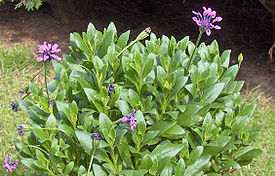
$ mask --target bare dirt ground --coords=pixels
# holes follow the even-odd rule
[[[224,1],[216,0],[208,1],[188,0],[184,3],[180,0],[168,1],[170,0],[149,1],[146,3],[140,3],[140,1],[118,0],[114,1],[108,0],[96,2],[96,10],[92,16],[87,16],[80,18],[76,17],[70,20],[68,24],[62,24],[57,16],[55,16],[50,5],[45,3],[39,10],[29,12],[22,8],[14,10],[14,4],[7,2],[0,6],[0,33],[1,45],[20,42],[21,43],[26,42],[34,46],[45,41],[52,43],[58,43],[64,52],[69,52],[69,33],[86,31],[88,23],[92,22],[98,30],[103,30],[112,20],[116,25],[119,34],[130,29],[132,40],[141,31],[146,27],[151,26],[153,32],[159,36],[164,35],[169,36],[174,36],[179,40],[189,34],[191,40],[195,43],[198,33],[198,28],[192,20],[192,10],[198,11],[202,11],[202,6],[211,7],[217,11],[217,15],[223,17],[223,21],[219,25],[223,28],[219,31],[212,31],[212,33],[208,38],[205,34],[201,39],[208,44],[216,38],[222,51],[228,49],[232,49],[231,60],[231,64],[236,64],[239,53],[243,53],[244,60],[237,78],[239,80],[244,80],[250,89],[259,85],[262,91],[271,96],[275,97],[275,61],[271,62],[269,58],[268,51],[273,42],[272,35],[272,27],[271,16],[266,9],[256,2],[243,5],[234,1],[232,5],[224,4]]]

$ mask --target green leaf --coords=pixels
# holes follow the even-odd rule
[[[114,24],[115,23],[111,22],[108,27],[107,32],[107,33],[99,50],[99,52],[98,56],[101,58],[106,55],[108,47],[113,43],[114,37],[116,33],[116,29]]]
[[[87,171],[83,165],[81,165],[78,170],[78,176],[84,176],[85,173],[87,173]]]
[[[29,83],[29,88],[32,93],[36,95],[41,96],[42,94],[42,93],[41,89],[37,87],[34,83],[30,82]]]
[[[237,162],[231,159],[227,159],[223,161],[222,162],[222,163],[229,167],[232,167],[234,169],[240,169],[241,167]]]
[[[123,100],[118,100],[116,103],[116,105],[125,117],[127,115],[131,112],[131,110],[127,102]]]
[[[147,56],[147,57],[142,69],[141,79],[143,80],[152,70],[154,65],[155,57],[155,55],[151,53]]]
[[[56,126],[57,124],[57,122],[55,117],[52,113],[48,118],[46,122],[46,127],[48,128],[52,128]]]
[[[165,71],[161,66],[158,66],[157,69],[157,77],[159,82],[162,87],[164,87],[164,84],[167,79],[168,79],[168,75]]]
[[[185,135],[185,131],[180,125],[176,124],[174,125],[165,132],[164,132],[163,136],[167,136],[165,137],[175,139],[181,138]]]
[[[183,52],[186,50],[187,46],[188,42],[189,44],[189,36],[184,37],[181,41],[178,42],[178,48],[182,50]]]
[[[254,112],[256,108],[256,104],[251,104],[253,105],[246,106],[242,112],[241,111],[240,116],[246,116],[251,117]]]
[[[70,119],[74,127],[76,127],[77,124],[76,123],[78,119],[78,108],[77,103],[73,100],[71,104],[71,119]]]
[[[91,134],[87,132],[78,130],[76,130],[75,133],[80,144],[84,150],[88,155],[91,155],[93,148],[93,141],[91,137]]]
[[[226,146],[231,138],[230,136],[222,136],[217,138],[216,138],[210,142],[210,143],[205,146],[207,146],[205,150],[205,153],[208,154],[214,155],[218,153],[220,150]]]
[[[120,37],[118,39],[117,44],[121,49],[125,48],[129,39],[130,34],[130,30],[127,31],[120,35]]]
[[[211,103],[216,100],[222,91],[224,86],[224,83],[218,83],[216,84],[211,87],[207,89],[206,90],[203,94],[201,99],[201,103],[202,102],[205,104]]]
[[[130,89],[128,90],[128,94],[129,98],[128,96],[129,102],[130,103],[132,107],[137,107],[140,101],[140,97],[139,96],[134,90]]]
[[[184,173],[184,176],[192,176],[197,174],[201,172],[201,171],[205,166],[209,164],[209,161],[211,157],[211,155],[204,155],[202,156],[193,164],[187,167]]]
[[[143,169],[138,169],[140,170],[123,170],[119,173],[124,175],[127,176],[142,176],[146,174],[147,170]]]
[[[167,143],[168,144],[160,145],[160,144],[153,150],[152,154],[156,156],[157,157],[159,161],[165,158],[166,157],[172,158],[172,157],[176,156],[183,147],[181,144],[177,144]]]
[[[202,107],[202,106],[194,104],[186,104],[188,105],[183,105],[184,109],[185,108],[183,112],[179,114],[177,121],[184,127],[189,127],[201,120],[203,118],[200,116],[196,115]]]
[[[34,133],[40,140],[45,141],[47,139],[46,134],[43,130],[44,129],[38,128],[33,128],[33,131]]]
[[[181,158],[178,162],[177,166],[176,164],[175,172],[175,176],[182,176],[182,175],[185,171],[185,163],[183,159]]]
[[[233,133],[243,131],[247,128],[249,118],[247,116],[243,116],[238,118],[237,118],[235,122],[233,124],[231,129],[231,133]]]
[[[201,146],[196,146],[191,152],[189,158],[190,158],[187,164],[187,165],[191,165],[195,163],[200,156],[202,155],[204,148]]]
[[[151,167],[153,163],[152,158],[149,156],[151,155],[145,154],[143,157],[139,166],[139,169],[144,169],[149,170]]]
[[[141,147],[147,144],[148,144],[148,142],[152,141],[159,133],[159,131],[147,131],[147,132],[144,136],[143,143],[142,141]]]
[[[101,166],[97,164],[93,164],[93,170],[95,174],[95,176],[107,176],[107,174]]]
[[[35,160],[31,158],[26,158],[20,161],[22,162],[22,163],[29,168],[35,170],[34,166],[33,168],[34,165],[33,164]]]
[[[46,165],[47,160],[44,155],[40,150],[36,149],[36,157],[45,167]]]
[[[112,123],[108,116],[107,116],[103,113],[102,112],[99,116],[99,124],[101,132],[101,133],[107,141],[109,143],[112,145],[113,144],[115,139],[115,134],[116,136],[114,128],[112,127]]]
[[[225,50],[222,54],[221,56],[222,62],[221,61],[222,65],[220,66],[227,68],[228,68],[230,59],[230,56],[231,50]]]
[[[162,135],[163,134],[177,123],[174,121],[175,122],[168,121],[164,121],[164,120],[162,121],[158,121],[154,126],[153,125],[151,129],[152,131],[155,130],[159,131],[159,135]]]
[[[66,166],[64,170],[64,174],[68,174],[72,171],[74,166],[74,162],[72,161],[70,162],[66,165]]]
[[[31,103],[25,100],[18,99],[17,102],[20,108],[26,113],[28,113],[29,107],[33,106]]]
[[[235,157],[237,160],[237,162],[242,161],[247,161],[252,159],[262,154],[263,152],[262,150],[258,149],[254,149],[250,147],[246,147],[242,149],[236,153]]]

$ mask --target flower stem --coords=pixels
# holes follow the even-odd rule
[[[198,37],[196,43],[195,47],[190,57],[190,61],[188,65],[187,70],[189,70],[194,58],[193,57],[194,54],[196,49],[197,49],[198,45],[202,35],[204,32],[201,28],[199,30],[200,32]]]
[[[90,175],[90,170],[92,165],[95,152],[96,148],[95,146],[97,145],[94,145],[95,142],[97,142],[95,139],[93,142],[93,150],[90,161],[88,170],[87,175],[88,176]]]
[[[44,75],[45,81],[45,86],[48,99],[48,100],[50,104],[50,99],[48,91],[47,82],[47,62],[44,62],[44,73],[45,71]]]
[[[116,57],[118,57],[126,50],[138,41],[137,39],[133,41],[122,50],[118,53]]]

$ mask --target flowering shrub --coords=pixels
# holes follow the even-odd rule
[[[209,46],[204,43],[194,45],[190,40],[188,36],[177,42],[174,37],[169,38],[165,36],[157,38],[153,32],[143,45],[140,41],[148,37],[151,30],[147,28],[133,41],[128,43],[130,30],[118,36],[113,22],[101,33],[90,23],[86,32],[81,35],[77,33],[70,34],[71,52],[63,55],[63,63],[53,59],[42,59],[46,66],[51,61],[56,73],[55,79],[46,83],[44,90],[31,82],[27,87],[30,92],[17,102],[20,109],[28,113],[31,126],[21,125],[17,128],[22,140],[15,140],[16,148],[23,158],[21,162],[26,166],[40,173],[47,175],[77,175],[81,176],[100,175],[134,175],[138,176],[147,175],[184,176],[201,175],[221,175],[226,172],[231,172],[251,162],[253,158],[261,154],[261,150],[250,147],[250,143],[255,140],[262,127],[248,128],[248,122],[257,106],[241,104],[240,90],[243,85],[243,81],[235,81],[240,65],[229,66],[230,49],[220,53],[217,41],[213,41]],[[200,26],[200,36],[209,28]],[[41,52],[44,58],[48,52]],[[242,62],[242,54],[238,60]]]

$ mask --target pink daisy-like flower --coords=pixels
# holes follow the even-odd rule
[[[16,161],[12,163],[10,163],[11,154],[7,154],[7,155],[4,162],[4,166],[2,167],[6,168],[7,173],[8,172],[12,172],[12,169],[16,169],[16,167],[18,164],[18,159],[16,159]]]
[[[135,112],[135,110],[136,109],[132,108],[132,112],[131,113],[127,115],[122,118],[121,117],[121,121],[124,123],[125,122],[129,124],[130,126],[130,130],[133,131],[134,131],[134,130],[137,126],[137,120],[134,116]]]
[[[55,59],[59,61],[63,60],[58,56],[53,53],[57,53],[61,51],[62,50],[58,48],[58,44],[54,44],[54,45],[49,44],[46,42],[45,41],[43,45],[38,45],[38,54],[43,54],[43,56],[39,56],[36,60],[38,62],[44,61],[44,62],[48,60]]]
[[[222,28],[221,27],[212,23],[217,22],[218,22],[222,21],[222,17],[216,17],[216,11],[215,11],[210,8],[203,7],[204,10],[203,15],[199,12],[191,11],[198,17],[193,17],[192,19],[196,22],[198,26],[202,28],[202,29],[207,32],[205,33],[209,36],[211,33],[211,29],[213,29],[213,28],[218,30]]]

